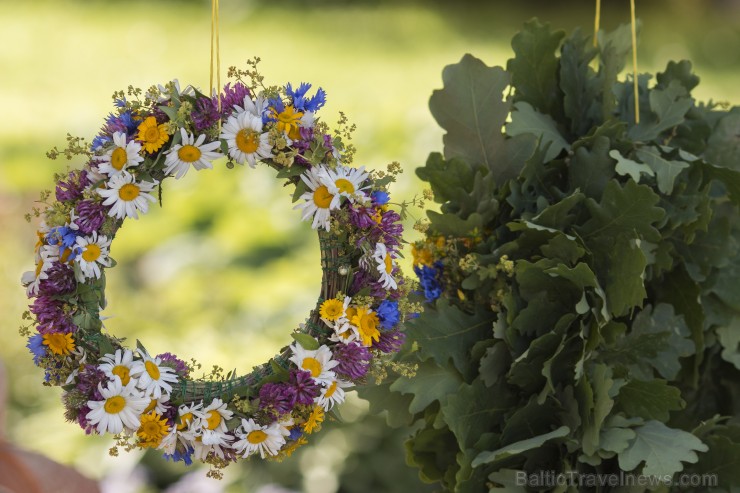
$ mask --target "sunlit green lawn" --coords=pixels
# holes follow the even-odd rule
[[[7,428],[13,441],[79,467],[95,477],[135,465],[140,453],[101,461],[111,443],[104,437],[86,437],[77,426],[63,422],[58,390],[41,387],[42,374],[33,364],[16,329],[27,301],[19,284],[21,272],[31,268],[34,227],[22,219],[41,189],[51,187],[53,174],[84,163],[46,160],[44,152],[53,146],[63,146],[66,133],[92,138],[111,108],[110,94],[131,84],[143,88],[173,79],[209,90],[210,2],[0,2],[0,109],[0,217],[4,241],[0,243],[0,355],[10,374],[12,404]],[[317,241],[269,170],[242,168],[193,173],[165,188],[163,209],[156,208],[140,222],[129,221],[114,243],[111,254],[120,264],[109,276],[106,328],[117,335],[140,340],[154,353],[170,351],[186,358],[195,357],[207,368],[214,364],[245,373],[289,342],[287,333],[305,318],[317,299],[320,272]],[[339,7],[308,8],[295,5],[260,7],[245,1],[222,1],[220,38],[221,82],[225,83],[226,68],[260,55],[262,71],[270,84],[307,81],[324,88],[330,96],[322,118],[332,124],[342,110],[356,126],[357,164],[377,168],[398,160],[407,171],[394,190],[394,201],[409,200],[422,189],[412,172],[431,151],[441,150],[441,134],[426,107],[430,93],[441,84],[441,69],[470,51],[491,65],[503,65],[510,54],[508,40],[524,19],[537,14],[546,21],[549,15],[520,6],[518,11],[462,9],[432,10],[421,6]],[[383,422],[365,417],[366,405],[355,399],[345,407],[348,420],[363,423],[324,431],[303,459],[271,469],[253,468],[246,482],[277,481],[274,471],[309,492],[333,492],[342,470],[362,471],[364,465],[342,459],[373,444],[394,452],[385,460],[404,468],[399,434],[384,435]],[[713,38],[695,26],[702,39],[684,39],[658,12],[646,11],[640,68],[653,71],[670,59],[736,38],[735,26],[718,26]],[[720,68],[723,54],[696,69],[702,77],[698,97],[738,101],[734,89],[740,81],[738,72]],[[554,25],[591,27],[591,10],[584,8],[573,12],[552,11]],[[613,16],[604,22],[612,27],[628,19]],[[372,491],[356,484],[345,491]],[[416,477],[410,469],[399,485]]]

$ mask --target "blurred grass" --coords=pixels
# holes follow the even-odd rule
[[[81,166],[82,162],[49,161],[43,154],[53,146],[63,146],[65,133],[92,138],[111,108],[110,94],[131,84],[143,88],[175,78],[207,90],[209,73],[210,2],[86,2],[37,0],[32,2],[0,1],[0,109],[0,224],[6,241],[0,242],[0,355],[11,377],[11,405],[8,428],[13,441],[79,467],[97,478],[134,467],[142,454],[127,454],[114,460],[105,458],[110,441],[105,437],[86,437],[76,426],[63,422],[58,389],[46,390],[16,330],[27,301],[19,284],[20,274],[31,267],[34,226],[22,220],[41,189],[51,187],[53,173]],[[151,352],[171,351],[185,358],[195,357],[208,369],[213,363],[242,372],[267,359],[288,341],[287,333],[304,319],[315,302],[319,283],[318,249],[314,234],[300,221],[287,196],[268,169],[219,169],[190,174],[183,180],[165,183],[164,210],[155,207],[142,221],[128,221],[113,245],[112,254],[120,264],[109,276],[107,326],[113,334],[143,341]],[[270,84],[308,81],[327,90],[329,99],[321,117],[332,125],[341,109],[356,125],[357,164],[377,168],[398,160],[407,171],[392,190],[394,201],[410,200],[422,187],[412,173],[431,151],[441,150],[441,134],[426,107],[430,93],[441,84],[441,69],[470,51],[490,65],[503,65],[510,55],[509,40],[524,20],[536,15],[558,27],[592,29],[592,2],[546,3],[533,8],[531,2],[476,4],[363,3],[359,4],[222,2],[220,37],[223,84],[228,65],[243,66],[248,57],[261,56],[261,69]],[[266,465],[256,461],[232,473],[231,491],[254,491],[259,484],[274,481],[309,492],[423,491],[412,470],[405,470],[400,442],[405,432],[389,432],[381,420],[366,416],[365,405],[356,400],[346,405],[349,425],[332,424],[291,464]],[[670,58],[690,57],[703,81],[695,93],[702,99],[738,101],[740,39],[737,10],[710,10],[703,1],[656,1],[637,5],[643,26],[640,56],[641,71],[659,71]],[[147,455],[155,480],[165,484],[185,470]],[[612,28],[628,19],[627,9],[605,1],[602,26]]]

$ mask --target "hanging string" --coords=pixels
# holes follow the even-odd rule
[[[600,20],[601,0],[596,0],[596,6],[594,24],[593,46],[595,49],[598,45],[598,40],[597,35],[599,30],[600,24]]]
[[[221,84],[220,81],[220,56],[219,33],[219,0],[212,0],[211,36],[210,55],[210,94],[214,95],[214,39],[215,41],[215,52],[216,84],[217,90],[220,91]],[[217,105],[219,113],[221,113],[222,107],[221,96],[217,93]],[[219,120],[219,131],[221,125],[220,118]]]
[[[635,124],[639,124],[640,120],[639,103],[638,78],[637,58],[636,35],[635,3],[635,0],[630,0],[631,10],[631,25],[632,43],[633,65],[633,80],[634,90],[635,112]]]

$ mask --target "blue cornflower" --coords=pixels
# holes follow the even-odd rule
[[[36,334],[28,338],[28,342],[26,346],[34,356],[34,364],[38,365],[41,357],[46,356],[47,352],[46,348],[43,344],[43,336],[40,334]]]
[[[295,427],[290,430],[289,440],[293,440],[294,441],[301,437],[303,433],[300,428],[301,427]]]
[[[392,328],[397,325],[400,319],[400,313],[398,309],[398,301],[384,300],[380,304],[376,310],[382,328],[387,330]]]
[[[294,92],[290,83],[287,84],[286,89],[286,93],[293,101],[293,105],[295,109],[304,112],[314,112],[321,108],[326,103],[326,92],[320,87],[312,98],[306,98],[306,94],[311,87],[311,84],[303,82]]]
[[[78,231],[66,226],[52,227],[46,237],[47,244],[52,245],[58,245],[60,250],[60,256],[64,256],[67,251],[71,250],[71,256],[74,257],[79,253],[80,247],[76,246],[76,240],[78,236]]]
[[[374,205],[382,206],[388,203],[390,199],[389,195],[386,191],[377,190],[371,193],[371,198]]]
[[[91,150],[94,151],[101,148],[110,142],[111,142],[111,138],[107,135],[103,134],[98,134],[92,141],[91,146]]]
[[[420,284],[424,291],[426,302],[431,303],[441,296],[442,292],[441,282],[442,268],[442,263],[438,260],[432,267],[424,265],[414,267],[414,271],[420,280]]]
[[[192,447],[188,446],[187,450],[185,452],[181,452],[179,449],[175,449],[174,454],[163,454],[163,457],[167,460],[173,460],[173,462],[177,462],[182,461],[187,465],[192,465],[192,460],[191,456],[194,451]]]
[[[126,106],[126,99],[125,97],[123,98],[115,98],[114,101],[114,105],[119,108],[122,108]]]

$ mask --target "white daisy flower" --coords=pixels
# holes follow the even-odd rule
[[[114,354],[106,354],[100,360],[102,363],[98,365],[98,369],[104,373],[110,380],[119,380],[124,387],[131,383],[136,384],[136,379],[132,379],[131,371],[133,364],[133,352],[127,349],[125,350],[117,349]],[[147,400],[147,405],[150,403]]]
[[[338,208],[340,205],[340,197],[346,197],[353,203],[357,200],[362,200],[367,198],[363,191],[370,186],[361,187],[362,183],[369,177],[369,173],[364,171],[364,167],[357,168],[351,168],[340,165],[333,169],[326,169],[326,175],[322,177],[323,184],[327,186],[329,193],[333,194],[334,198],[332,204],[332,208]]]
[[[328,385],[323,387],[319,396],[315,398],[314,402],[322,407],[325,411],[329,411],[334,405],[341,404],[345,399],[345,391],[342,389],[352,386],[351,383],[336,379]]]
[[[165,173],[169,175],[175,175],[176,180],[186,175],[191,165],[197,170],[213,168],[212,161],[221,157],[222,153],[214,151],[220,147],[220,141],[210,142],[204,145],[206,134],[201,134],[196,140],[193,134],[188,133],[184,128],[180,128],[181,134],[182,142],[172,147],[167,153],[165,161]]]
[[[164,394],[158,398],[151,398],[148,406],[144,409],[143,414],[145,414],[153,411],[154,412],[163,415],[172,407],[168,405],[170,395]]]
[[[261,119],[265,112],[268,106],[268,102],[261,93],[253,101],[249,95],[245,96],[243,102],[243,106],[233,105],[234,108],[237,114],[242,112],[246,112]]]
[[[154,203],[156,200],[150,193],[157,184],[157,181],[151,182],[136,182],[132,175],[122,174],[111,177],[107,184],[109,188],[103,189],[98,189],[97,192],[105,198],[102,205],[111,206],[108,215],[119,219],[123,219],[127,217],[138,219],[138,212],[147,213],[149,205],[147,201]]]
[[[98,171],[103,174],[110,176],[117,175],[126,172],[127,168],[138,166],[145,158],[139,154],[142,148],[141,144],[133,140],[127,143],[127,137],[125,133],[116,131],[113,135],[113,147],[102,156],[95,158],[100,161],[98,165]]]
[[[330,349],[325,345],[320,346],[317,350],[306,350],[296,341],[290,348],[294,354],[289,358],[299,369],[309,371],[315,382],[330,384],[336,377],[333,368],[340,363],[332,358],[332,354]]]
[[[109,247],[112,241],[103,235],[98,236],[97,232],[93,232],[91,236],[78,236],[76,239],[76,244],[78,248],[78,253],[75,260],[79,265],[84,277],[81,281],[93,278],[98,279],[101,275],[100,265],[107,267],[111,265],[109,257]]]
[[[143,390],[145,395],[152,398],[157,399],[172,392],[172,387],[171,383],[176,383],[178,380],[175,370],[169,367],[161,365],[162,361],[161,358],[153,358],[146,354],[142,354],[142,359],[135,361],[131,368],[131,376],[138,378],[137,387]]]
[[[258,452],[263,459],[267,456],[272,456],[276,455],[285,443],[285,436],[281,431],[281,427],[276,421],[268,426],[262,426],[256,423],[251,418],[248,420],[242,418],[242,423],[235,432],[236,436],[241,439],[232,444],[234,449],[245,458]]]
[[[200,435],[192,442],[188,444],[193,447],[193,457],[197,460],[204,462],[212,452],[216,456],[222,459],[225,457],[224,448],[228,448],[230,447],[229,443],[235,438],[231,436],[223,434],[222,439],[223,443],[207,444],[201,440]]]
[[[203,434],[204,440],[208,432],[221,433],[227,433],[226,420],[231,418],[235,413],[226,409],[226,403],[220,399],[216,398],[209,406],[196,414],[198,417],[198,427],[203,428]]]
[[[87,405],[91,409],[86,416],[90,424],[97,427],[98,433],[108,432],[114,434],[121,433],[125,427],[134,432],[140,427],[140,415],[149,403],[149,399],[141,395],[132,384],[124,386],[119,379],[114,379],[104,389],[100,383],[98,388],[103,398],[103,401],[88,401]]]
[[[346,344],[360,340],[360,337],[358,328],[350,324],[348,320],[341,320],[341,324],[338,323],[334,328],[334,333],[330,336],[329,340],[333,342],[340,342]]]
[[[395,259],[384,243],[377,243],[373,258],[377,262],[376,269],[380,276],[379,280],[380,280],[384,289],[397,289],[397,284],[395,280],[392,276],[392,273],[395,266]]]
[[[34,271],[28,271],[23,273],[21,277],[21,282],[26,288],[27,297],[37,296],[40,283],[43,280],[48,279],[48,270],[52,267],[53,263],[58,260],[58,248],[51,245],[43,245],[39,247],[36,256],[36,267]]]
[[[325,182],[329,180],[326,169],[321,166],[315,166],[301,175],[301,179],[310,189],[299,197],[304,200],[304,203],[296,205],[293,209],[302,209],[302,220],[309,220],[313,216],[312,225],[313,230],[322,227],[328,232],[330,229],[330,211],[339,207],[339,201],[335,199],[335,195],[331,193]]]
[[[227,121],[223,126],[220,138],[226,140],[230,156],[238,163],[243,165],[246,160],[253,169],[258,159],[264,159],[272,157],[272,150],[268,140],[268,133],[262,131],[263,125],[261,117],[256,116],[249,111],[243,111],[229,117]]]
[[[195,89],[190,85],[186,86],[184,90],[181,91],[178,79],[174,79],[170,82],[174,87],[176,95],[182,95],[195,96]],[[172,95],[167,87],[159,84],[157,86],[162,95],[158,98],[158,102],[161,103],[169,101],[172,97]]]

